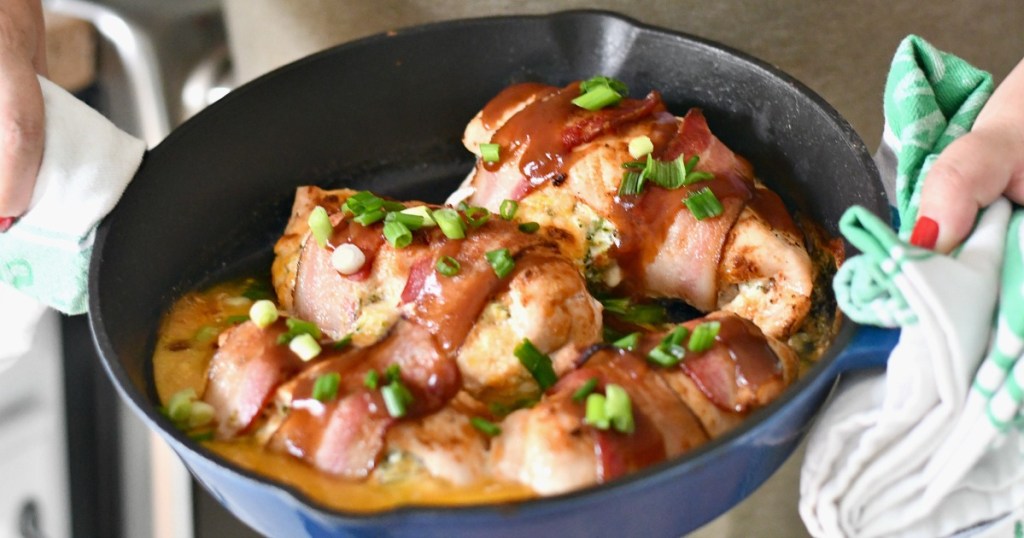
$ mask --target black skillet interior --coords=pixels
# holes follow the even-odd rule
[[[471,155],[461,147],[460,136],[467,121],[498,91],[514,82],[541,81],[557,85],[603,73],[626,81],[634,98],[659,89],[670,109],[681,116],[691,105],[703,108],[712,129],[732,149],[751,160],[759,176],[781,193],[786,201],[836,234],[838,218],[850,204],[861,204],[883,216],[887,209],[877,174],[856,134],[830,107],[797,82],[760,61],[699,39],[651,28],[613,14],[597,12],[567,12],[549,16],[482,19],[441,23],[363,39],[296,62],[236,90],[178,129],[148,155],[122,200],[101,227],[91,268],[90,303],[92,329],[108,370],[137,410],[156,420],[148,366],[159,317],[181,293],[256,256],[263,261],[286,220],[296,185],[368,189],[402,199],[443,200],[472,166]]]

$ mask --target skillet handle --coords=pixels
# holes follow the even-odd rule
[[[841,357],[836,363],[836,369],[841,373],[882,366],[886,364],[889,356],[899,340],[900,328],[880,328],[868,326],[858,326],[857,330]]]

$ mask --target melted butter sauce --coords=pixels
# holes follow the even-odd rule
[[[515,483],[491,481],[465,486],[457,486],[433,477],[414,466],[400,467],[385,461],[369,479],[360,481],[344,479],[327,474],[287,454],[268,450],[249,437],[230,441],[205,441],[203,445],[222,457],[246,469],[296,488],[320,504],[336,509],[355,512],[372,512],[408,505],[460,505],[507,502],[535,496],[529,488]],[[154,380],[161,404],[165,405],[172,395],[185,388],[193,388],[201,396],[205,389],[208,366],[216,350],[217,333],[231,327],[237,316],[246,316],[251,302],[242,297],[242,293],[253,285],[255,278],[245,278],[216,285],[204,290],[190,292],[177,301],[163,319],[153,359]]]

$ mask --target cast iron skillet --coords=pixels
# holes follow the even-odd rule
[[[408,507],[368,516],[328,510],[300,493],[235,466],[188,439],[157,413],[149,363],[159,318],[178,295],[236,266],[269,261],[268,251],[286,222],[294,188],[301,184],[368,189],[405,199],[441,202],[471,167],[471,157],[458,142],[466,122],[493,96],[508,84],[531,80],[560,85],[602,73],[625,80],[637,97],[658,88],[672,111],[682,115],[690,106],[702,106],[714,133],[754,164],[756,172],[794,207],[810,215],[836,236],[839,216],[851,204],[860,204],[883,216],[888,210],[880,180],[862,141],[839,115],[813,92],[775,68],[736,51],[697,38],[646,26],[611,13],[577,11],[551,15],[463,20],[419,27],[364,39],[298,61],[243,86],[176,130],[147,156],[119,205],[102,224],[94,249],[90,281],[90,322],[106,368],[127,403],[174,448],[202,484],[240,519],[269,536],[336,535],[400,535],[431,536],[486,535],[677,536],[696,528],[739,502],[761,484],[792,452],[841,371],[884,360],[895,336],[846,324],[820,363],[777,402],[751,417],[737,430],[688,455],[603,486],[546,499],[466,508]]]

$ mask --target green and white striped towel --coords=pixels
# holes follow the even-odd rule
[[[886,126],[879,162],[884,174],[892,175],[891,156],[895,156],[895,203],[901,222],[899,234],[863,208],[850,208],[841,221],[842,234],[864,253],[847,261],[833,282],[842,311],[860,323],[903,328],[885,371],[863,372],[847,377],[810,435],[801,480],[800,515],[815,536],[947,536],[982,532],[996,522],[1010,529],[1024,517],[1024,445],[1022,409],[1024,398],[1024,248],[1024,211],[1002,198],[984,211],[970,237],[951,257],[912,247],[906,241],[915,222],[922,181],[941,149],[968,131],[992,91],[991,76],[911,35],[898,47],[887,82],[884,99]]]

